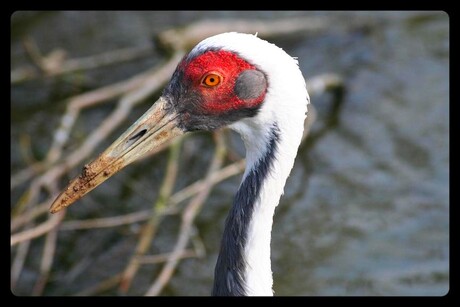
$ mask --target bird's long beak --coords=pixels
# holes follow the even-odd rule
[[[167,107],[169,103],[161,96],[160,99],[140,118],[96,159],[90,163],[84,166],[80,175],[72,180],[51,205],[50,212],[55,213],[71,204],[85,195],[110,177],[118,171],[168,140],[184,133],[178,126],[177,117],[177,113],[170,111]]]

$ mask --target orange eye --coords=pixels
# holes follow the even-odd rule
[[[203,78],[202,83],[204,85],[210,87],[214,87],[220,84],[221,83],[222,77],[219,75],[215,73],[209,73]]]

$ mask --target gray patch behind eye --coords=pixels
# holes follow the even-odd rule
[[[235,94],[241,99],[251,99],[259,97],[266,89],[267,85],[267,82],[264,74],[257,70],[244,70],[238,77],[235,84],[234,89]]]

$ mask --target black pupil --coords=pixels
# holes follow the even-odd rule
[[[214,83],[215,81],[216,80],[212,77],[209,79],[211,83]]]

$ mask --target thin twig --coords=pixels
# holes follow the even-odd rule
[[[43,185],[42,181],[38,180],[34,180],[29,186],[27,190],[22,194],[17,203],[13,206],[12,210],[11,215],[13,218],[20,215],[23,212],[28,208],[29,204],[35,204],[38,198],[40,190],[41,189]]]
[[[56,248],[58,230],[59,229],[55,228],[47,233],[40,265],[40,275],[37,280],[32,291],[32,295],[37,296],[42,295],[49,277],[51,268],[53,261]]]
[[[86,57],[74,59],[70,59],[64,62],[57,70],[53,71],[48,74],[50,76],[54,76],[67,73],[84,70],[89,70],[106,66],[116,64],[114,63],[126,62],[145,57],[151,54],[152,52],[151,46],[145,45],[147,46],[131,47],[109,51],[104,53]]]
[[[183,201],[202,191],[209,184],[214,185],[228,178],[236,175],[240,173],[244,170],[245,164],[245,159],[241,159],[241,160],[233,163],[211,174],[209,178],[210,182],[207,182],[205,178],[198,180],[171,196],[170,202],[166,212],[175,210],[177,205]]]
[[[126,62],[141,58],[150,55],[152,51],[151,46],[130,47],[106,52],[99,54],[81,58],[65,59],[65,53],[61,50],[55,50],[45,57],[42,56],[36,43],[30,38],[24,40],[24,45],[28,54],[32,61],[39,70],[33,68],[29,66],[25,66],[14,69],[11,73],[11,83],[13,84],[35,79],[43,76],[52,77],[84,70],[89,70],[115,64],[122,62]]]
[[[49,277],[56,249],[57,240],[58,234],[58,227],[54,227],[47,233],[43,249],[40,265],[40,274],[34,286],[32,291],[32,295],[37,296],[42,295]],[[52,182],[49,187],[50,191],[49,192],[53,195],[58,193],[57,184],[56,182]],[[63,220],[64,216],[63,214],[58,223],[59,223]]]
[[[320,95],[326,92],[334,91],[338,89],[344,89],[344,83],[343,78],[338,75],[334,73],[326,73],[314,77],[310,79],[307,84],[307,88],[310,95]]]
[[[52,216],[45,222],[35,227],[13,235],[12,234],[10,242],[11,246],[13,246],[21,242],[29,240],[43,235],[47,233],[57,226],[64,217],[65,215],[65,209],[62,213],[56,214]]]
[[[166,261],[170,258],[172,253],[163,253],[165,254],[151,255],[145,255],[136,257],[137,262],[140,264],[154,264],[161,263]],[[184,250],[179,256],[180,259],[190,258],[198,256],[194,249],[189,249],[191,250]]]
[[[27,55],[28,55],[32,63],[41,71],[45,71],[45,67],[43,65],[43,57],[35,41],[30,37],[26,37],[22,42]]]
[[[201,258],[205,257],[206,255],[206,251],[204,243],[202,239],[199,235],[196,225],[192,225],[190,240],[193,246],[194,251],[196,255],[196,257]]]
[[[42,215],[46,213],[48,213],[50,203],[53,199],[51,197],[46,200],[38,205],[33,207],[30,209],[16,216],[12,219],[10,227],[12,232],[16,230],[20,227],[24,225]]]
[[[79,292],[74,295],[77,296],[89,296],[94,295],[98,293],[103,292],[115,286],[120,283],[121,277],[121,273],[120,273],[113,275],[94,286]]]
[[[254,34],[258,33],[259,36],[266,37],[271,37],[287,35],[293,35],[299,33],[315,33],[319,31],[323,31],[330,28],[330,19],[322,17],[312,17],[307,18],[303,17],[265,21],[261,20],[231,19],[225,20],[226,19],[213,20],[211,19],[198,21],[189,25],[184,28],[177,29],[175,28],[161,32],[158,36],[157,39],[164,48],[175,50],[182,49],[188,50],[204,38],[220,33],[232,31]]]
[[[105,228],[121,226],[123,225],[136,223],[148,219],[152,211],[149,209],[118,216],[104,218],[100,218],[85,220],[76,220],[63,222],[59,230],[77,230],[84,229]]]
[[[11,288],[13,292],[15,288],[18,280],[19,280],[26,257],[29,250],[30,243],[31,241],[27,240],[29,241],[25,241],[18,244],[15,257],[14,258],[11,269]]]
[[[34,67],[30,66],[24,66],[15,69],[11,71],[11,77],[10,75],[11,84],[22,82],[27,80],[32,79],[39,75]]]

